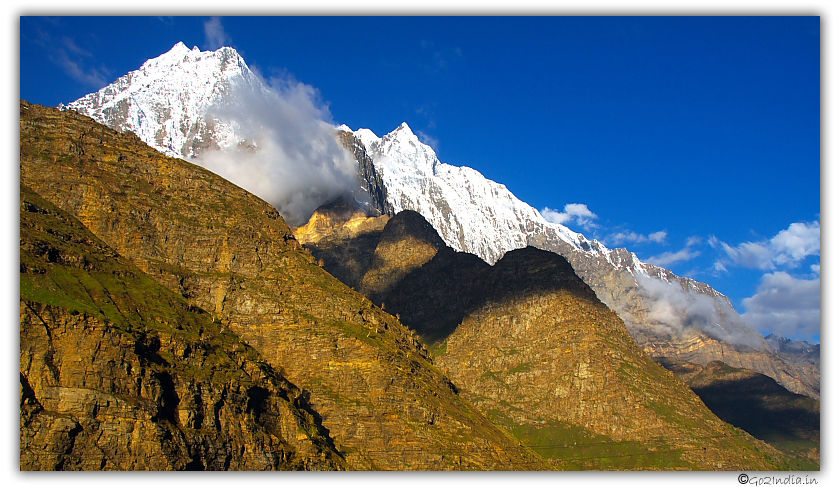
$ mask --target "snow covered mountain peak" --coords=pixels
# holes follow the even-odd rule
[[[402,122],[397,128],[385,137],[391,137],[398,138],[406,140],[419,140],[406,122]]]
[[[737,350],[716,339],[746,334],[728,300],[709,286],[641,261],[627,249],[610,249],[560,224],[548,222],[539,211],[515,197],[504,185],[489,180],[472,168],[451,166],[440,161],[432,148],[421,142],[406,123],[381,138],[367,128],[353,131],[346,126],[320,128],[313,133],[294,132],[302,122],[293,116],[281,125],[285,142],[320,140],[325,148],[336,129],[359,163],[359,172],[355,173],[351,159],[349,170],[341,172],[358,188],[354,175],[361,175],[363,187],[377,188],[378,199],[385,202],[380,211],[415,210],[424,216],[451,248],[475,254],[490,263],[496,262],[505,252],[530,245],[562,254],[605,303],[618,312],[641,345],[659,355],[671,353],[688,360],[700,353],[704,359],[726,360],[730,365],[742,366]],[[67,106],[120,131],[131,131],[149,145],[170,156],[188,159],[217,150],[246,153],[261,148],[262,139],[244,135],[246,126],[255,126],[254,106],[271,115],[275,113],[265,103],[277,96],[252,73],[236,50],[227,47],[214,51],[202,51],[179,42],[169,50],[95,93],[83,97]],[[761,370],[783,382],[793,376],[794,389],[819,393],[819,375],[817,370],[816,389],[794,377],[797,372],[775,361]],[[296,170],[307,179],[285,184],[298,188],[311,188],[311,183],[326,180],[317,170]],[[697,309],[710,310],[702,325],[697,325]],[[684,338],[678,330],[698,330]],[[268,126],[275,127],[278,119],[270,116]],[[705,342],[688,341],[698,336]],[[302,162],[313,159],[308,152]]]
[[[152,61],[164,59],[177,59],[184,56],[192,50],[188,47],[184,42],[180,41],[175,44],[171,50],[163,54],[157,58],[154,58],[143,64],[145,65]],[[196,45],[193,50],[198,50]]]
[[[184,43],[179,41],[170,51],[147,61],[138,70],[129,74],[137,74],[142,73],[152,80],[158,81],[169,76],[176,75],[175,78],[181,77],[185,74],[205,75],[210,74],[217,78],[225,78],[253,76],[243,59],[234,48],[223,47],[215,51],[201,51],[197,46],[190,50]]]
[[[236,144],[235,127],[220,124],[207,116],[210,108],[215,105],[224,104],[236,86],[257,90],[265,89],[262,83],[234,48],[223,47],[215,51],[202,51],[196,47],[190,49],[182,42],[178,42],[169,51],[145,62],[138,70],[130,72],[111,84],[70,104],[66,107],[96,119],[119,131],[132,131],[152,146],[170,156],[184,158],[194,157],[199,151],[214,147],[221,148]]]
[[[448,245],[458,250],[472,253],[492,264],[508,251],[528,246],[533,233],[557,238],[578,249],[593,252],[599,247],[596,243],[593,247],[585,237],[561,225],[547,222],[537,210],[518,199],[503,185],[489,180],[472,168],[454,166],[440,162],[432,148],[419,140],[407,123],[402,123],[398,128],[381,138],[368,129],[359,129],[353,133],[361,141],[388,189],[388,201],[396,212],[407,209],[421,213],[441,235]]]
[[[374,149],[381,157],[394,159],[400,162],[404,169],[412,172],[418,176],[434,176],[439,161],[434,151],[430,146],[423,144],[404,121],[399,127],[379,140]]]

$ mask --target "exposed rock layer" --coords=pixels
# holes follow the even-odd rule
[[[200,470],[339,469],[345,466],[319,416],[306,401],[306,395],[260,358],[259,354],[230,332],[224,332],[209,316],[143,273],[92,234],[76,220],[21,185],[20,416],[20,469],[25,470]]]
[[[133,134],[120,134],[76,113],[62,112],[21,102],[21,180],[78,218],[98,237],[162,284],[181,295],[238,334],[290,380],[309,393],[307,402],[318,412],[350,469],[549,469],[537,455],[517,443],[456,394],[449,380],[432,364],[423,347],[399,321],[329,275],[300,246],[274,208],[210,172],[186,162],[165,157],[139,141]]]

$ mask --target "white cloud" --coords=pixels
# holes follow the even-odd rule
[[[649,323],[644,325],[655,333],[669,337],[679,337],[691,330],[701,331],[716,339],[735,345],[745,345],[755,348],[762,347],[762,336],[744,324],[743,320],[724,298],[686,291],[680,284],[649,277],[643,274],[637,274],[637,280],[641,288],[649,298]]]
[[[686,246],[693,246],[698,244],[702,242],[703,240],[702,238],[697,236],[692,236],[694,237],[689,237],[686,242]]]
[[[429,146],[437,153],[439,146],[439,140],[423,132],[418,130],[417,135],[420,141],[425,144]]]
[[[726,257],[715,262],[715,269],[723,270],[732,265],[765,270],[775,270],[781,267],[794,267],[800,264],[802,260],[809,256],[820,255],[820,221],[816,221],[808,223],[792,223],[788,229],[781,231],[771,239],[758,242],[744,242],[734,247],[714,237],[709,238],[709,244],[723,251]]]
[[[99,88],[107,83],[105,73],[100,69],[93,67],[84,67],[80,61],[72,58],[65,50],[62,49],[55,52],[51,55],[52,59],[59,65],[60,65],[69,76],[77,81],[86,85]]]
[[[563,212],[545,207],[541,212],[542,216],[550,223],[562,224],[566,224],[572,221],[578,225],[588,229],[593,228],[598,226],[593,221],[599,217],[595,213],[588,209],[587,205],[578,203],[571,203],[565,205]]]
[[[646,259],[645,262],[662,267],[667,267],[677,262],[685,261],[693,259],[701,255],[703,253],[698,250],[692,250],[694,246],[702,241],[697,237],[692,237],[686,240],[686,244],[681,250],[674,252],[666,252]]]
[[[659,243],[665,242],[664,241],[667,236],[667,231],[663,230],[649,234],[648,237],[647,237],[649,241]]]
[[[819,340],[820,330],[820,293],[821,285],[819,276],[809,279],[800,279],[782,271],[764,274],[756,294],[742,301],[746,311],[742,317],[755,328],[790,338],[812,341]],[[819,265],[811,267],[816,267],[816,272],[819,272]]]
[[[210,50],[216,50],[224,46],[227,46],[231,44],[231,39],[225,32],[219,17],[213,17],[204,23],[205,39],[205,47]]]
[[[79,46],[73,38],[65,36],[60,39],[55,39],[47,33],[39,30],[39,35],[33,40],[45,49],[46,56],[49,60],[63,69],[66,74],[76,81],[90,87],[99,88],[107,84],[109,73],[104,67],[91,66],[96,61],[92,53]]]
[[[566,213],[562,213],[555,209],[551,209],[546,206],[541,212],[541,214],[548,222],[558,224],[564,224],[571,220],[572,216]]]
[[[292,226],[303,224],[316,208],[343,195],[363,199],[367,193],[360,192],[357,176],[358,164],[338,142],[328,109],[319,100],[317,91],[310,86],[288,78],[273,80],[269,90],[243,85],[234,86],[228,104],[208,110],[211,116],[236,127],[237,137],[253,142],[257,150],[241,150],[230,153],[209,150],[193,161],[222,176],[274,205]]]
[[[667,230],[661,230],[647,235],[639,234],[635,232],[627,232],[623,231],[615,234],[610,235],[604,239],[607,244],[618,246],[627,243],[646,243],[650,242],[657,243],[664,243],[667,236]]]
[[[701,255],[702,251],[694,251],[687,247],[675,252],[666,252],[646,259],[646,262],[655,265],[662,267],[667,267],[677,262],[685,261],[693,259]]]
[[[62,38],[62,43],[71,53],[79,55],[85,57],[92,57],[92,53],[78,46],[75,41],[71,38],[66,36]]]

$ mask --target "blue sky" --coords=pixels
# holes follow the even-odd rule
[[[793,338],[820,340],[820,17],[412,17],[408,18],[206,17],[20,17],[20,98],[46,105],[68,103],[98,89],[180,42],[207,50],[230,44],[264,77],[291,77],[316,88],[336,123],[369,128],[382,137],[404,121],[449,164],[471,166],[501,184],[549,217],[612,247],[627,247],[646,260],[707,283],[730,297],[736,309],[768,332],[775,330]]]

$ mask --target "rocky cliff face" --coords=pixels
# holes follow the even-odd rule
[[[208,314],[189,305],[185,299],[160,285],[92,234],[74,218],[44,200],[28,188],[21,185],[20,209],[21,279],[20,320],[20,469],[25,470],[200,470],[341,469],[346,467],[318,413],[307,403],[307,396],[234,334],[224,331]]]
[[[528,245],[558,253],[568,259],[582,279],[589,284],[603,302],[619,314],[640,346],[653,355],[671,354],[674,358],[705,364],[718,359],[736,367],[748,367],[770,376],[792,391],[819,398],[820,369],[774,352],[759,333],[745,325],[726,297],[706,284],[676,275],[669,270],[641,262],[634,254],[624,249],[608,249],[599,242],[591,241],[561,225],[549,223],[536,210],[518,199],[503,186],[488,180],[470,168],[456,167],[440,162],[432,149],[420,142],[406,124],[381,138],[364,128],[352,133],[366,148],[388,189],[387,195],[395,210],[415,210],[425,217],[447,244],[457,250],[474,253],[489,263],[495,262],[507,251]],[[679,306],[681,302],[701,302],[715,312],[705,316],[697,316]],[[670,306],[679,320],[659,320],[656,310]],[[669,300],[676,292],[682,295],[680,300]]]
[[[300,246],[275,209],[240,188],[197,166],[161,155],[130,134],[120,134],[76,113],[58,111],[21,102],[21,180],[80,220],[92,232],[143,271],[240,336],[292,382],[305,391],[307,402],[319,415],[349,469],[542,469],[550,467],[457,395],[450,381],[434,366],[423,347],[403,324],[328,274]]]
[[[404,211],[389,220],[383,231],[368,233],[368,240],[378,234],[378,243],[373,251],[368,244],[354,247],[369,252],[370,268],[361,275],[350,276],[359,289],[414,329],[432,345],[436,363],[472,403],[556,465],[563,468],[692,468],[696,469],[768,467],[764,454],[780,455],[717,419],[684,384],[649,359],[637,346],[619,317],[605,306],[560,255],[531,247],[509,252],[492,267],[474,255],[452,251],[418,212]],[[316,257],[327,258],[342,238],[325,238],[307,243]],[[627,455],[611,456],[606,451],[622,451]],[[350,247],[353,238],[343,237]]]
[[[793,361],[798,363],[814,365],[819,371],[820,363],[820,344],[812,344],[802,341],[794,341],[774,334],[764,337],[772,350]]]
[[[370,216],[393,215],[394,213],[393,207],[387,197],[387,189],[371,158],[367,153],[365,146],[351,133],[343,130],[337,133],[340,142],[353,156],[359,164],[358,178],[362,185],[362,190],[366,192],[371,202],[362,202]]]
[[[563,242],[539,240],[539,247],[565,255],[582,279],[591,285],[601,300],[620,315],[630,332],[641,348],[654,357],[665,356],[702,365],[715,361],[721,361],[734,367],[750,369],[770,377],[792,392],[820,399],[820,368],[812,363],[797,361],[773,350],[762,336],[742,323],[726,297],[705,284],[676,276],[670,271],[646,264],[641,264],[646,274],[629,273],[625,269],[633,258],[624,248],[612,251],[611,256],[619,265],[607,262],[603,257],[582,252]],[[687,302],[698,303],[702,300],[705,307],[717,309],[713,317],[686,315],[680,322],[658,320],[652,312],[658,307],[668,306],[667,295],[676,293]],[[664,279],[646,279],[645,275],[660,276]],[[640,286],[640,280],[646,280],[648,287]],[[675,307],[676,315],[682,310]]]
[[[421,212],[451,248],[472,253],[492,264],[508,251],[529,245],[563,254],[604,302],[620,315],[639,344],[652,354],[670,353],[677,358],[707,363],[718,359],[737,367],[754,367],[791,390],[819,399],[819,364],[799,364],[795,358],[772,352],[761,335],[745,326],[725,297],[708,286],[645,263],[624,249],[610,249],[561,225],[547,222],[536,209],[516,198],[505,186],[489,180],[473,169],[453,166],[440,162],[431,147],[421,143],[405,123],[381,139],[366,128],[353,132],[344,125],[339,130],[340,141],[358,160],[361,186],[370,201],[359,202],[368,215],[390,214],[405,209]],[[172,50],[154,59],[105,88],[72,103],[69,107],[121,131],[133,131],[146,143],[169,155],[190,158],[210,150],[240,151],[254,148],[252,136],[241,133],[248,117],[220,120],[211,112],[241,103],[240,97],[270,100],[270,95],[235,50],[226,47],[214,52],[202,52],[179,43]],[[639,283],[648,276],[657,284],[681,286],[691,300],[713,299],[718,315],[707,320],[682,319],[679,323],[666,323],[655,318],[653,310],[669,302]]]

